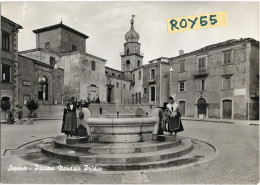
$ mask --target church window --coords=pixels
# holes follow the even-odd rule
[[[140,61],[138,59],[138,67],[140,67]]]
[[[51,47],[50,42],[46,42],[45,45],[45,49],[50,49]]]
[[[76,51],[77,49],[78,48],[74,45],[72,45],[72,51]]]

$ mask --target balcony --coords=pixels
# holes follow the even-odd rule
[[[155,78],[148,78],[147,81],[150,85],[151,84],[156,83],[156,82]]]
[[[193,73],[193,75],[195,78],[200,77],[204,77],[208,76],[209,72],[208,74],[208,70],[207,67],[200,67],[196,69]]]

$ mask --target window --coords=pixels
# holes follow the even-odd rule
[[[10,35],[7,33],[2,31],[2,49],[5,50],[10,51]]]
[[[11,72],[11,66],[2,64],[2,82],[9,83],[11,82],[11,74],[10,76]]]
[[[206,80],[204,79],[199,79],[198,82],[198,88],[196,88],[200,91],[206,90]]]
[[[26,105],[27,101],[31,99],[31,95],[25,94],[24,94],[23,98],[24,102],[24,105]]]
[[[232,75],[227,75],[229,76],[223,76],[223,87],[221,87],[225,90],[232,89]]]
[[[112,73],[112,76],[115,76],[115,73]]]
[[[92,61],[92,70],[95,71],[96,64],[95,61]]]
[[[118,88],[119,87],[119,83],[117,81],[116,87]]]
[[[140,67],[140,61],[138,59],[138,67]]]
[[[147,94],[147,88],[144,88],[144,94]]]
[[[127,54],[129,54],[129,49],[127,49]]]
[[[150,72],[150,78],[153,79],[155,78],[155,69],[151,69]]]
[[[51,47],[50,42],[46,42],[45,45],[45,49],[50,49]]]
[[[44,100],[42,101],[48,100],[48,80],[45,76],[41,76],[40,78],[39,76],[38,83],[38,99],[40,100]]]
[[[133,74],[133,81],[135,81],[135,74]]]
[[[202,57],[198,58],[198,71],[201,72],[206,72],[206,57]]]
[[[223,64],[231,64],[232,62],[233,57],[232,56],[232,51],[230,50],[231,51],[227,51],[223,52]]]
[[[153,87],[150,87],[150,99],[151,101],[155,101],[155,86],[151,86]]]
[[[122,75],[118,75],[118,78],[122,77],[120,76]]]
[[[141,71],[139,71],[139,80],[141,80]]]
[[[131,92],[131,86],[130,84],[129,89]]]
[[[185,82],[183,81],[181,82],[179,82],[179,92],[184,92],[185,90]]]
[[[180,67],[180,72],[184,72],[185,70],[185,60],[181,60],[179,63]]]
[[[105,70],[105,74],[108,74],[107,70],[106,72]]]
[[[123,89],[125,89],[125,84],[123,84]]]
[[[74,45],[72,45],[72,51],[76,51],[77,49],[78,48]]]
[[[55,58],[54,57],[50,57],[50,65],[54,66],[56,62],[55,63]]]
[[[125,71],[130,71],[130,61],[128,59],[126,62],[126,66]]]

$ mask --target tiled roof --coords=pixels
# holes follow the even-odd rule
[[[7,21],[12,24],[17,26],[18,29],[23,29],[23,27],[22,26],[18,24],[3,16],[1,16],[1,18]]]
[[[218,47],[228,46],[234,44],[245,42],[250,42],[252,45],[259,46],[259,41],[256,40],[251,38],[242,38],[238,39],[233,39],[222,42],[215,44],[210,45],[197,50],[174,57],[170,58],[173,59],[181,58],[181,57],[190,55],[200,53],[211,50],[211,49],[220,48]]]
[[[86,39],[89,38],[88,36],[78,31],[63,24],[62,25],[62,21],[61,23],[54,25],[38,29],[32,31],[37,34],[38,33],[39,33],[52,30],[54,29],[61,28],[65,29],[84,38]]]

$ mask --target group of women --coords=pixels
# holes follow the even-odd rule
[[[174,131],[176,136],[177,132],[179,132],[184,131],[183,126],[181,120],[181,116],[180,111],[178,105],[173,97],[169,97],[169,103],[168,103],[164,112],[165,114],[164,119],[161,119],[160,126],[161,130],[165,131],[172,135]],[[77,108],[81,107],[82,106],[78,106],[77,100],[73,97],[69,99],[69,103],[66,104],[64,110],[62,127],[61,132],[66,134],[69,137],[77,135],[77,117],[76,112]]]

